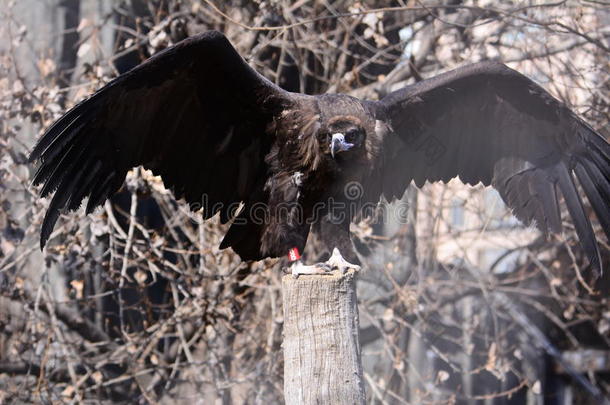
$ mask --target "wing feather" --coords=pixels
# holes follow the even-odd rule
[[[575,171],[576,175],[589,200],[604,231],[608,239],[610,240],[610,199],[604,199],[600,193],[598,188],[595,184],[582,164],[576,164]]]
[[[586,123],[543,89],[524,76],[497,62],[484,62],[452,71],[394,92],[376,104],[375,113],[378,119],[385,120],[394,130],[385,136],[382,169],[377,176],[383,176],[383,194],[389,198],[401,195],[412,180],[419,187],[427,181],[446,181],[459,176],[463,183],[493,185],[516,216],[524,223],[535,222],[543,232],[561,232],[558,189],[564,198],[579,238],[590,263],[597,268],[601,266],[600,253],[590,221],[586,213],[573,176],[577,178],[606,234],[610,240],[610,145]],[[441,145],[435,154],[420,146],[433,143]]]
[[[90,193],[86,209],[86,213],[89,214],[93,212],[95,208],[103,203],[109,196],[112,188],[112,184],[116,181],[115,177],[117,172],[111,170],[106,177],[102,176],[99,176],[95,185]],[[41,237],[41,245],[45,245],[44,244]]]
[[[556,173],[558,178],[558,184],[563,194],[566,205],[574,223],[575,229],[583,247],[593,267],[600,269],[601,263],[601,257],[590,221],[585,212],[571,173],[565,166],[560,164]]]
[[[274,117],[292,102],[290,95],[259,75],[247,65],[223,35],[217,32],[207,32],[190,38],[154,56],[139,66],[115,79],[84,101],[77,104],[46,131],[31,152],[30,160],[41,162],[32,183],[42,185],[42,196],[55,192],[44,220],[41,235],[41,248],[46,243],[61,212],[78,208],[84,198],[88,198],[86,212],[90,212],[121,187],[128,169],[141,165],[161,176],[166,186],[174,191],[176,198],[186,198],[189,203],[201,203],[205,194],[211,207],[225,207],[210,209],[203,214],[207,217],[221,210],[225,222],[231,217],[227,207],[236,202],[247,202],[256,184],[263,184],[268,173],[263,159],[274,139],[274,134],[266,131]],[[242,168],[239,157],[246,151],[250,167]],[[253,155],[247,150],[257,150]]]

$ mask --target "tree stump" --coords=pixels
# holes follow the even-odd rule
[[[303,405],[320,404],[352,405],[365,403],[365,396],[359,339],[359,321],[356,295],[355,272],[351,270],[344,274],[337,271],[327,275],[314,275],[300,276],[297,280],[291,275],[284,276],[282,281],[284,318],[284,385],[285,403]]]

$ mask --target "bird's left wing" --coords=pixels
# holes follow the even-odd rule
[[[464,183],[493,185],[517,217],[525,223],[535,222],[544,232],[561,232],[558,190],[563,196],[581,242],[592,265],[600,269],[600,253],[592,227],[578,192],[579,182],[606,234],[610,239],[610,145],[587,124],[538,85],[519,73],[499,63],[484,62],[455,70],[394,92],[372,106],[378,118],[387,123],[389,129],[383,137],[384,147],[378,174],[384,179],[377,191],[389,198],[401,196],[411,180],[421,187],[426,181],[447,181],[458,176]]]
[[[223,35],[212,31],[189,38],[149,59],[129,72],[125,73],[70,110],[47,130],[32,151],[30,159],[41,161],[32,183],[43,184],[42,196],[55,192],[44,220],[41,235],[41,247],[45,244],[61,211],[77,209],[84,198],[88,197],[87,213],[99,205],[122,185],[127,171],[135,166],[143,165],[162,177],[164,184],[173,190],[177,198],[183,197],[198,208],[203,206],[206,219],[219,211],[225,221],[240,201],[248,201],[255,188],[264,184],[267,173],[264,159],[275,137],[268,130],[270,122],[290,101],[290,95],[268,81],[249,67]]]

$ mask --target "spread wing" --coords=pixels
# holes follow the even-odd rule
[[[41,192],[43,196],[55,191],[42,227],[41,248],[45,244],[61,212],[78,208],[84,198],[88,197],[87,214],[121,187],[127,171],[135,166],[143,165],[162,177],[165,185],[174,191],[176,198],[183,197],[190,203],[203,205],[206,219],[220,210],[222,220],[227,220],[236,202],[247,201],[254,188],[263,183],[267,172],[264,160],[274,136],[265,132],[273,116],[290,102],[289,95],[259,75],[247,65],[223,35],[217,32],[207,32],[188,39],[154,56],[129,72],[122,75],[70,110],[47,130],[33,150],[29,159],[41,161],[32,183],[44,185]]]
[[[493,185],[517,217],[525,223],[535,222],[543,232],[561,232],[559,193],[563,196],[579,238],[592,265],[600,270],[600,254],[593,230],[578,191],[579,183],[610,240],[610,145],[588,125],[543,89],[521,74],[499,63],[486,62],[457,69],[392,93],[375,105],[376,115],[390,124],[391,129],[384,139],[381,193],[390,198],[402,195],[406,186],[413,180],[419,187],[427,181],[448,181],[458,175],[464,183]]]

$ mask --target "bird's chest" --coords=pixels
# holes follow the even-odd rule
[[[362,182],[358,171],[354,170],[349,171],[335,168],[326,168],[322,166],[315,170],[310,172],[307,176],[303,177],[299,192],[303,204],[309,207],[315,206],[315,209],[326,209],[331,206],[338,210],[344,202],[354,198],[358,199],[361,194],[360,190]]]

